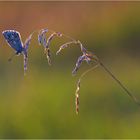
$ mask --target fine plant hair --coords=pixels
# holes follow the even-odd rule
[[[82,73],[77,82],[75,94],[75,98],[76,114],[80,113],[79,112],[79,95],[80,91],[81,83],[82,78],[89,72],[99,67],[103,68],[118,84],[128,95],[136,104],[140,105],[140,103],[137,99],[127,88],[123,83],[119,80],[118,79],[106,66],[94,53],[87,50],[79,40],[74,39],[74,38],[62,33],[53,31],[53,30],[46,28],[38,30],[37,30],[30,34],[28,38],[26,40],[23,47],[24,49],[23,53],[24,59],[24,74],[27,69],[27,58],[28,60],[27,52],[29,45],[31,41],[32,36],[36,31],[38,34],[38,44],[44,47],[44,52],[47,58],[49,66],[50,65],[52,64],[51,59],[51,52],[50,45],[54,38],[57,37],[64,39],[61,37],[67,38],[69,41],[66,42],[60,46],[56,53],[57,56],[62,50],[63,50],[72,45],[70,44],[75,44],[75,46],[80,47],[80,50],[82,54],[79,56],[77,60],[74,68],[72,72],[73,77],[74,76],[80,68],[80,67],[84,60],[87,64],[91,64],[89,63],[94,62],[94,66]],[[51,33],[50,36],[47,37],[48,32]],[[11,61],[13,57],[15,54],[8,60]]]

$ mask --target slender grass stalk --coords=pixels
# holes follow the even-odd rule
[[[75,70],[74,72],[76,73],[80,66],[83,61],[86,61],[88,63],[92,61],[96,63],[97,64],[83,73],[81,75],[79,78],[78,83],[77,81],[77,86],[75,94],[75,100],[76,110],[76,114],[78,114],[79,110],[79,92],[81,84],[81,79],[89,72],[93,70],[99,66],[101,66],[119,85],[128,95],[136,104],[140,105],[140,103],[134,95],[133,97],[133,94],[124,86],[120,80],[118,80],[114,74],[101,62],[95,54],[86,50],[87,49],[83,47],[82,43],[78,40],[74,39],[74,38],[62,33],[60,34],[71,41],[69,42],[64,43],[66,44],[61,45],[59,49],[56,53],[56,54],[60,53],[61,49],[62,51],[63,49],[68,47],[68,45],[73,44],[73,43],[78,45],[80,48],[83,55],[79,57],[76,63],[76,66],[74,70]],[[56,33],[56,32],[50,29],[47,29],[51,32]]]
[[[63,33],[61,33],[62,35],[63,36],[71,40],[71,41],[75,41],[77,40],[72,37]],[[57,32],[51,29],[47,29],[52,32]]]
[[[91,71],[95,69],[99,66],[101,65],[97,64],[95,65],[91,68],[82,73],[78,80],[77,85],[76,91],[75,94],[75,102],[76,110],[76,114],[80,113],[79,112],[79,92],[81,84],[81,81],[84,76]]]
[[[125,92],[127,93],[130,98],[131,96],[131,98],[136,104],[140,105],[140,103],[134,95],[132,95],[132,94],[124,85],[123,83],[122,85],[122,82],[116,78],[116,76],[103,64],[100,60],[99,62],[100,66],[114,79]]]

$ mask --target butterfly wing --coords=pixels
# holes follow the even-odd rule
[[[10,47],[11,47],[16,50],[17,54],[22,52],[23,48],[23,44],[21,40],[20,33],[14,30],[6,30],[2,32],[3,35]]]

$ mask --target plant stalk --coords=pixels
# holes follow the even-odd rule
[[[131,98],[136,104],[140,105],[140,103],[134,95],[132,95],[132,93],[122,84],[120,80],[118,80],[114,74],[100,61],[99,62],[100,66],[114,79],[120,86],[129,96],[130,98],[131,96]]]

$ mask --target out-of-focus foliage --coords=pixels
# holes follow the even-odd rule
[[[90,72],[81,82],[80,97],[80,111],[78,117],[75,113],[75,103],[74,105],[76,84],[78,77],[83,71],[90,67],[85,63],[83,64],[75,77],[71,77],[71,72],[80,53],[80,49],[73,45],[69,47],[56,56],[55,53],[58,49],[68,39],[63,39],[57,38],[53,40],[50,46],[52,50],[52,67],[48,66],[46,58],[43,54],[44,48],[38,45],[37,38],[37,34],[34,34],[29,50],[29,59],[27,75],[23,76],[22,56],[15,57],[10,64],[7,60],[13,51],[6,43],[1,34],[0,39],[0,124],[0,138],[140,138],[140,109],[102,69],[98,68],[94,71]],[[140,2],[0,2],[0,31],[7,29],[14,29],[20,32],[23,40],[34,30],[48,27],[55,30],[69,35],[81,41],[88,50],[93,51],[126,86],[140,99],[140,62]]]

